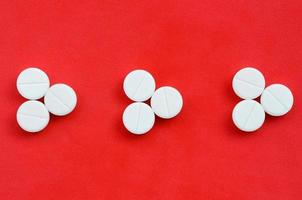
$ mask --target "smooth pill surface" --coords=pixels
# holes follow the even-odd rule
[[[181,110],[183,105],[183,101],[182,97],[180,93],[177,89],[168,86],[164,86],[156,90],[151,99],[151,106],[156,115],[162,118],[169,119],[175,117]]]
[[[16,83],[18,91],[23,97],[27,99],[34,100],[42,98],[46,93],[49,87],[50,83],[49,79],[46,73],[41,70],[37,68],[27,68],[20,73],[17,79],[17,83]]]
[[[235,74],[232,84],[234,92],[241,98],[244,99],[254,99],[260,96],[262,93],[265,87],[265,80],[263,75],[260,71],[256,69],[251,67],[247,67],[242,69]]]
[[[241,130],[247,132],[251,132],[255,131],[260,128],[263,124],[265,120],[265,113],[263,107],[257,102],[253,100],[243,100],[237,104],[233,110],[232,117],[234,124]]]
[[[148,72],[144,70],[134,70],[128,74],[124,80],[123,87],[125,93],[131,100],[139,102],[145,101],[149,99],[151,97],[155,90],[155,81],[152,75]]]
[[[32,100],[23,103],[19,108],[17,112],[17,121],[20,127],[24,130],[28,132],[38,132],[44,129],[48,124],[50,118],[49,113],[44,104],[38,101]]]
[[[132,133],[134,134],[141,135],[147,133],[153,127],[155,120],[155,116],[150,106],[144,103],[138,102],[136,102],[131,104],[124,110],[123,117],[123,123],[127,130]]]
[[[77,103],[77,97],[75,91],[69,86],[65,84],[56,84],[52,86],[51,86],[47,92],[44,98],[44,101],[45,105],[49,112],[55,115],[59,116],[63,116],[68,114],[73,111]]]
[[[290,111],[293,105],[294,100],[293,95],[289,88],[281,84],[274,84],[267,87],[262,94],[260,100],[263,107],[266,113],[273,116],[280,116],[284,115]]]

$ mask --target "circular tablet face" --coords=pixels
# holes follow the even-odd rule
[[[266,113],[273,116],[280,116],[284,115],[290,111],[293,105],[294,100],[293,95],[289,88],[281,84],[274,84],[267,87],[262,94],[260,100],[263,107]]]
[[[42,130],[46,127],[48,123],[50,118],[49,113],[43,103],[34,100],[30,100],[23,103],[19,108],[17,112],[17,121],[20,127],[24,130],[28,132],[38,132]]]
[[[262,73],[256,69],[251,67],[247,67],[242,69],[235,74],[232,84],[234,92],[241,98],[244,99],[254,99],[260,96],[263,91],[265,87],[265,81],[264,77]]]
[[[49,87],[50,83],[49,79],[45,72],[37,68],[27,68],[20,73],[17,79],[17,88],[19,92],[23,97],[27,99],[34,100],[42,98],[46,93]]]
[[[125,93],[130,99],[134,101],[141,102],[148,100],[151,97],[154,92],[155,88],[155,81],[152,75],[148,72],[144,70],[134,70],[128,74],[124,80],[123,86]]]
[[[178,90],[172,87],[166,86],[160,88],[156,90],[151,99],[151,106],[156,115],[162,118],[169,119],[174,117],[181,111],[183,104],[183,100],[181,95]]]
[[[69,86],[65,84],[56,84],[52,86],[51,86],[47,92],[45,96],[44,101],[45,105],[49,112],[55,115],[59,116],[63,116],[68,114],[73,111],[77,103],[77,97],[75,91]]]
[[[132,133],[134,134],[141,135],[147,133],[153,127],[155,120],[155,116],[151,108],[151,107],[144,103],[138,102],[130,104],[124,111],[123,116],[123,123],[127,130]]]
[[[260,128],[263,124],[265,120],[265,113],[263,107],[257,102],[253,100],[243,100],[237,104],[233,110],[232,117],[234,124],[241,130],[247,132],[251,132],[255,131]]]

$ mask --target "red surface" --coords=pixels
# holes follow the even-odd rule
[[[1,1],[0,6],[0,64],[1,83],[0,148],[0,198],[4,200],[59,199],[81,200],[86,199],[122,200],[132,199],[178,199],[283,200],[296,200],[302,198],[302,107],[301,103],[302,51],[302,0],[238,0],[230,1],[220,0],[96,1],[28,1]],[[261,130],[253,134],[243,134],[235,128],[231,119],[232,109],[239,100],[231,90],[231,81],[235,72],[247,65],[255,66],[264,73],[268,84],[283,83],[292,89],[295,99],[294,107],[288,115],[280,118],[268,118]],[[72,114],[66,117],[52,117],[49,125],[41,134],[27,134],[18,127],[15,117],[16,110],[24,100],[18,93],[15,86],[17,75],[28,66],[39,66],[48,73],[52,83],[63,82],[71,85],[78,93],[78,106]],[[158,86],[169,85],[179,88],[184,98],[184,106],[180,116],[167,121],[158,119],[151,132],[143,136],[135,136],[128,133],[122,125],[121,117],[123,110],[130,102],[122,92],[122,81],[127,73],[140,66],[154,74]]]

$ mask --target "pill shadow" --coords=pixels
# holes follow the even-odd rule
[[[265,117],[265,121],[263,125],[260,129],[264,127],[268,127],[272,125],[270,124],[277,123],[281,123],[279,122],[284,121],[284,117],[286,117],[286,115],[280,117],[276,117],[266,114]]]
[[[254,136],[252,135],[256,133],[260,131],[258,130],[254,132],[250,132],[250,133],[242,131],[236,127],[234,123],[233,122],[232,117],[230,112],[230,117],[226,118],[226,120],[224,122],[224,126],[225,126],[227,131],[225,132],[229,135],[228,136],[233,138],[235,137],[239,139],[242,138],[247,138],[252,136]]]
[[[231,79],[229,80],[225,80],[223,84],[224,86],[224,90],[222,91],[224,91],[223,95],[226,99],[227,100],[228,98],[228,101],[234,102],[234,106],[242,100],[243,99],[241,99],[237,96],[233,90],[232,83]]]
[[[115,86],[112,91],[113,93],[113,97],[118,101],[116,101],[121,107],[126,105],[126,106],[134,102],[130,100],[126,95],[123,89],[123,79],[120,79],[118,83],[116,84],[115,85]]]
[[[34,133],[28,132],[22,129],[18,124],[16,117],[12,117],[8,119],[6,123],[10,126],[12,130],[15,130],[12,133],[14,134],[10,134],[10,137],[15,137],[19,139],[26,139],[24,140],[30,139],[37,138],[41,137],[41,134],[43,137],[44,132],[46,132],[47,127],[43,130],[39,132]]]
[[[138,141],[143,139],[144,138],[148,137],[149,133],[148,133],[141,135],[136,135],[129,132],[124,126],[122,120],[122,118],[117,119],[119,120],[115,120],[115,124],[114,125],[115,129],[114,133],[116,133],[116,135],[115,135],[118,139],[119,140],[123,140],[128,142],[131,141]]]
[[[175,123],[178,123],[182,121],[181,117],[179,116],[174,117],[170,119],[164,119],[157,116],[155,118],[155,122],[154,127],[153,129],[157,130],[157,129],[161,130],[163,128],[168,132],[170,132],[168,127],[173,127],[174,130],[175,126],[176,128]]]

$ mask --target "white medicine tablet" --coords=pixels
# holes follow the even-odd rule
[[[68,114],[73,111],[77,103],[77,97],[75,91],[69,86],[65,84],[56,84],[52,86],[51,86],[47,92],[44,98],[44,101],[45,105],[49,112],[55,115],[59,116],[63,116]]]
[[[172,87],[166,86],[160,88],[156,90],[151,99],[151,106],[156,115],[162,118],[169,119],[174,117],[181,111],[183,104],[183,100],[181,95],[178,90]]]
[[[293,95],[289,88],[281,84],[272,84],[265,89],[261,96],[261,103],[266,113],[273,116],[280,116],[284,115],[290,111],[293,105],[294,100]]]
[[[49,113],[43,103],[34,100],[30,100],[23,103],[19,108],[17,112],[17,121],[20,127],[24,130],[28,132],[38,132],[42,130],[46,127],[48,123],[50,118]]]
[[[144,103],[138,102],[136,102],[131,104],[124,110],[123,117],[123,123],[127,130],[132,133],[134,134],[141,135],[147,133],[153,127],[155,120],[155,116],[150,106]]]
[[[34,100],[42,98],[46,93],[49,87],[50,83],[49,79],[45,72],[37,68],[27,68],[20,73],[17,79],[17,88],[19,92],[23,97],[27,99]]]
[[[128,74],[124,80],[123,87],[124,90],[126,94],[130,99],[134,101],[141,102],[148,100],[151,97],[155,90],[155,81],[152,75],[148,72],[144,70],[134,70]]]
[[[234,92],[241,98],[244,99],[254,99],[260,96],[262,93],[265,87],[265,81],[264,77],[262,73],[256,69],[251,67],[247,67],[242,69],[235,74],[232,84]]]
[[[255,131],[260,128],[263,124],[265,120],[265,113],[263,107],[257,102],[253,100],[243,100],[237,104],[233,110],[232,117],[234,124],[241,130],[247,132],[251,132]]]

